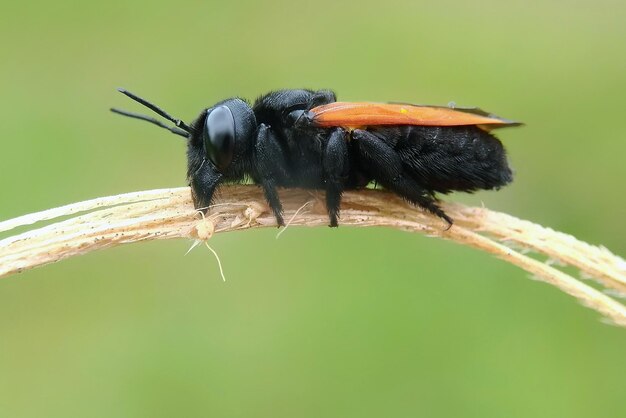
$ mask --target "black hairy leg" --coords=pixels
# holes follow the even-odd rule
[[[284,226],[283,211],[282,206],[277,193],[277,186],[288,177],[288,172],[285,157],[282,149],[276,138],[268,126],[264,124],[259,124],[254,153],[256,176],[254,176],[256,181],[261,184],[267,201],[275,216],[279,226]]]
[[[453,220],[437,205],[431,191],[425,189],[414,180],[411,178],[401,174],[389,183],[381,181],[382,185],[400,195],[410,202],[422,207],[430,212],[446,221],[450,227],[453,223]]]
[[[202,160],[199,167],[194,173],[190,173],[189,182],[192,192],[192,196],[196,209],[202,210],[203,213],[206,213],[211,202],[215,189],[221,180],[223,175],[216,170],[213,165],[206,160]]]
[[[330,220],[330,227],[337,227],[343,186],[349,167],[349,157],[345,131],[339,128],[331,132],[323,156],[323,167],[326,186],[326,204]]]
[[[352,137],[356,146],[361,165],[366,168],[373,179],[388,189],[398,194],[410,202],[421,207],[445,220],[451,226],[454,221],[438,206],[432,192],[426,189],[408,175],[404,174],[402,158],[395,150],[371,132],[357,129],[352,132]]]

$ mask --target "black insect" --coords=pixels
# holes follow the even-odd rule
[[[121,88],[122,93],[147,107],[176,125],[171,127],[151,117],[114,109],[116,113],[150,122],[186,138],[188,142],[188,180],[196,208],[206,209],[210,204],[217,186],[224,181],[237,182],[249,177],[261,186],[279,225],[284,225],[282,206],[277,193],[279,187],[321,189],[326,190],[326,203],[331,225],[337,227],[342,191],[361,188],[373,181],[445,220],[451,225],[453,221],[438,205],[434,194],[455,191],[472,192],[479,189],[496,189],[512,181],[512,176],[501,141],[488,132],[493,128],[518,124],[478,110],[404,104],[384,104],[361,102],[336,102],[335,94],[327,90],[282,90],[269,93],[257,99],[252,106],[241,98],[226,99],[202,111],[190,125],[173,117],[158,107]]]

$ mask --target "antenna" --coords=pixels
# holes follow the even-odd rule
[[[136,95],[122,88],[118,88],[118,91],[135,101],[145,106],[166,119],[174,123],[176,127],[172,127],[168,126],[156,119],[148,116],[113,108],[109,109],[113,112],[125,116],[146,121],[168,130],[173,133],[185,137],[189,137],[189,133],[191,132],[191,128],[186,123],[179,119],[172,116],[159,107]]]
[[[126,111],[114,108],[109,109],[114,113],[118,114],[132,118],[146,121],[162,128],[166,129],[175,134],[186,138],[190,137],[188,132],[178,128],[169,126],[162,122],[154,118],[144,115]]]

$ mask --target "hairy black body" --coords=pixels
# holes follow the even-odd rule
[[[279,225],[283,225],[282,208],[276,189],[298,187],[325,190],[327,207],[331,226],[337,226],[342,191],[361,188],[373,181],[446,220],[450,225],[453,221],[439,208],[434,194],[455,191],[472,192],[481,189],[496,189],[510,182],[512,177],[503,146],[497,138],[479,126],[440,126],[384,125],[353,127],[320,127],[313,121],[310,110],[318,106],[335,102],[335,94],[326,90],[281,90],[262,96],[251,106],[243,100],[236,98],[225,100],[203,111],[189,126],[126,91],[121,91],[176,123],[177,128],[167,128],[175,133],[188,138],[188,178],[196,208],[206,209],[210,206],[216,187],[223,182],[238,182],[248,177],[261,186]],[[125,115],[151,121],[163,126],[160,122],[140,115],[114,110]]]

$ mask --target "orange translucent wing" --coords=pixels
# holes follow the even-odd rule
[[[341,126],[351,128],[380,125],[409,125],[432,126],[448,126],[477,125],[484,129],[490,129],[499,127],[520,125],[518,123],[497,117],[477,109],[456,109],[447,107],[425,106],[402,104],[393,104],[362,102],[335,102],[313,108],[310,113],[314,125],[321,127]]]

